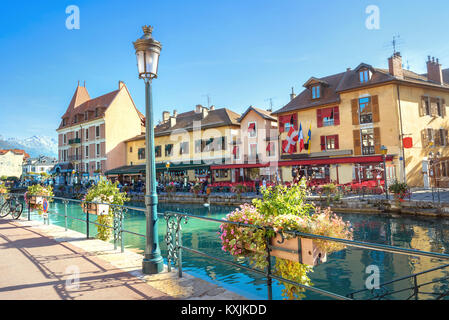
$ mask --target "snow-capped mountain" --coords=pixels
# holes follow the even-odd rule
[[[44,155],[53,157],[57,157],[58,149],[58,145],[57,140],[51,137],[43,136],[33,136],[29,138],[22,139],[14,138],[5,138],[0,134],[0,148],[7,149],[15,148],[16,149],[23,149],[32,157],[36,157],[40,155]]]

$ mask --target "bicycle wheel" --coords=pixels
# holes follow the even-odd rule
[[[10,208],[9,201],[5,202],[0,208],[0,218],[3,218],[7,216],[10,212]]]
[[[11,210],[11,215],[15,220],[19,219],[23,211],[23,204],[19,202],[17,202],[14,206],[12,212]]]

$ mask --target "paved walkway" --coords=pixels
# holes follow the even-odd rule
[[[104,300],[113,299],[127,300],[150,299],[244,299],[244,298],[213,284],[186,274],[179,280],[176,270],[168,274],[167,270],[160,274],[150,276],[141,274],[142,255],[129,250],[123,253],[114,249],[112,244],[94,239],[86,240],[83,234],[35,221],[0,219],[0,300],[43,299],[47,300],[98,299]]]

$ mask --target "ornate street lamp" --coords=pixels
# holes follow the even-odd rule
[[[383,156],[383,160],[384,174],[384,182],[386,195],[386,199],[389,200],[388,187],[387,177],[386,168],[386,156],[388,152],[388,150],[386,146],[382,145],[381,148],[381,152]]]
[[[146,92],[146,148],[147,152],[146,161],[146,192],[145,196],[146,214],[146,244],[142,270],[144,274],[153,274],[160,273],[163,269],[163,260],[160,251],[158,237],[158,227],[157,204],[158,202],[156,188],[156,173],[154,147],[154,125],[152,101],[152,79],[157,77],[158,64],[160,52],[162,47],[160,43],[152,38],[153,27],[144,25],[143,29],[144,35],[133,43],[136,53],[139,78],[145,80]]]

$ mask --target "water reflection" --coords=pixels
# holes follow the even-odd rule
[[[310,277],[315,286],[343,295],[364,288],[367,276],[366,267],[370,265],[377,265],[381,273],[381,283],[422,271],[448,263],[437,259],[414,257],[355,248],[348,249],[329,255],[327,263],[315,267]],[[397,219],[374,215],[340,214],[344,220],[351,222],[354,228],[354,239],[364,241],[391,245],[428,251],[448,253],[449,243],[449,225],[446,221],[438,219],[406,218]],[[266,299],[265,279],[259,276],[235,267],[220,264],[210,259],[199,257],[188,252],[183,252],[183,266],[185,271],[208,280],[253,299]],[[183,244],[219,258],[234,261],[230,256],[222,251],[218,235],[219,223],[190,219],[183,227]],[[159,212],[173,211],[221,219],[236,207],[215,206],[205,207],[201,205],[164,204],[160,203],[158,207]],[[124,225],[125,229],[139,233],[145,233],[145,216],[143,212],[130,210],[125,217]],[[142,252],[145,245],[144,238],[135,235],[125,234],[125,243],[127,248]],[[162,254],[166,256],[166,247],[163,241],[166,228],[164,219],[159,219],[159,236]],[[67,228],[86,233],[86,222],[69,219]],[[440,270],[433,273],[424,275],[422,283],[448,276],[448,271]],[[78,218],[85,218],[78,204],[69,204],[68,215]],[[426,291],[447,290],[449,286],[447,282],[426,287]],[[64,207],[60,202],[51,203],[51,211],[64,215]],[[64,226],[64,217],[51,214],[50,217],[53,224]],[[274,284],[273,289],[273,298],[282,299],[280,285]],[[392,289],[398,289],[411,285],[412,279],[392,285]],[[326,299],[315,293],[307,292],[307,299]],[[95,236],[95,225],[90,225],[90,236]],[[397,294],[395,298],[405,299],[408,294]],[[37,213],[32,213],[33,219],[42,219]],[[432,297],[421,295],[421,299]]]

